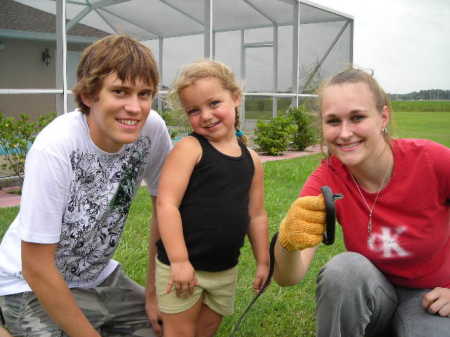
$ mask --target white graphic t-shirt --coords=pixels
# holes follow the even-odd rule
[[[155,111],[151,112],[138,140],[133,143],[124,145],[120,151],[115,153],[104,152],[94,144],[90,138],[85,116],[79,110],[60,116],[50,123],[38,136],[27,156],[25,171],[25,178],[19,214],[9,228],[0,245],[0,295],[12,294],[31,290],[21,273],[21,260],[20,247],[21,241],[45,244],[58,244],[55,257],[57,267],[70,287],[93,287],[99,284],[113,271],[117,264],[112,258],[120,239],[134,194],[144,178],[151,195],[156,195],[159,173],[165,157],[171,148],[171,142],[164,121]]]

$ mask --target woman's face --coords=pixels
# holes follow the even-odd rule
[[[367,84],[362,82],[357,83],[348,83],[332,85],[327,87],[323,90],[321,102],[322,125],[323,137],[330,152],[335,155],[346,165],[350,167],[355,167],[369,163],[374,163],[385,148],[386,142],[383,136],[383,129],[388,126],[389,118],[389,109],[385,106],[381,112],[377,110],[374,97]]]

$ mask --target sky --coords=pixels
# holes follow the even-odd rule
[[[354,20],[354,64],[360,67],[373,69],[375,76],[385,90],[391,93],[406,93],[414,91],[429,89],[439,89],[450,90],[450,0],[311,0],[315,3],[353,16]]]

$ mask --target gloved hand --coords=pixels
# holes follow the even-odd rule
[[[290,251],[296,250],[300,250],[318,245],[322,240],[323,234],[325,230],[326,218],[325,204],[323,195],[321,194],[317,196],[307,196],[297,198],[291,205],[287,214],[280,224],[278,241],[282,247]]]

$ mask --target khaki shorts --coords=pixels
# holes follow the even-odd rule
[[[204,304],[214,311],[223,316],[230,315],[234,313],[234,307],[235,293],[237,281],[237,266],[224,271],[217,272],[195,271],[199,285],[195,287],[192,295],[186,298],[178,298],[174,290],[167,294],[165,293],[170,276],[170,266],[163,264],[156,258],[156,290],[160,312],[172,314],[183,312],[189,309],[201,299]]]

